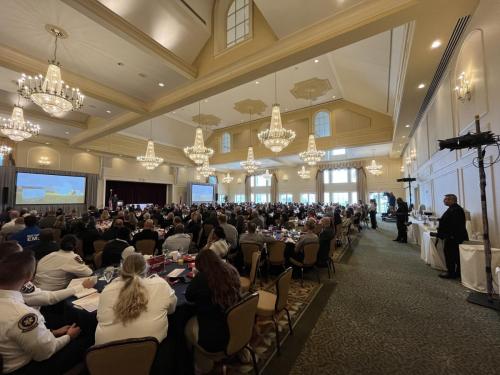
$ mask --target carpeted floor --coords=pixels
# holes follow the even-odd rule
[[[351,253],[346,254],[341,263],[336,264],[337,272],[333,282],[327,282],[321,292],[301,320],[305,320],[301,331],[286,340],[282,356],[274,358],[264,371],[264,374],[486,374],[500,373],[500,316],[495,312],[466,302],[467,290],[456,281],[442,280],[437,277],[438,272],[425,265],[419,256],[419,249],[413,245],[404,245],[393,242],[395,225],[384,224],[376,231],[366,229]]]

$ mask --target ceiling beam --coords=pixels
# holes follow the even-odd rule
[[[97,0],[60,0],[63,2],[100,25],[104,27],[118,36],[151,55],[160,58],[172,69],[183,76],[188,79],[194,79],[197,75],[197,69],[179,57],[152,38],[147,34],[124,19]]]
[[[145,113],[147,110],[147,104],[146,103],[103,85],[83,77],[62,68],[62,75],[65,82],[71,86],[78,87],[84,95],[89,96],[98,100],[113,104],[136,113]],[[21,73],[25,73],[29,75],[45,74],[48,66],[47,62],[43,62],[23,54],[4,45],[0,45],[0,65],[11,70]]]
[[[52,117],[40,112],[31,110],[28,110],[24,107],[23,110],[25,117],[42,121],[47,121],[58,124],[70,126],[76,128],[83,129],[87,129],[86,123],[79,122],[74,120],[70,120],[53,116]],[[1,103],[0,104],[0,112],[8,114],[11,114],[13,106]]]

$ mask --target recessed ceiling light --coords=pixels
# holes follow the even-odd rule
[[[66,136],[67,135],[71,133],[69,131],[65,131]]]
[[[175,114],[177,112],[173,111],[172,110],[172,114]]]
[[[49,142],[45,142],[46,145],[50,145],[50,143]]]
[[[336,99],[336,96],[332,96],[332,99]]]
[[[90,150],[88,149],[86,149],[86,152],[90,152]]]
[[[260,82],[259,81],[255,81],[255,84],[259,84]]]
[[[422,83],[418,85],[418,88],[421,89],[425,87],[425,85],[426,84]]]
[[[208,101],[208,99],[205,99],[204,102],[207,103]]]
[[[119,157],[122,157],[124,155],[120,154]]]
[[[159,81],[158,86],[163,87],[166,85],[162,82],[160,82]]]
[[[106,113],[110,114],[111,112],[111,110],[106,110]]]
[[[320,60],[316,59],[315,58],[314,63],[318,63],[319,61]]]
[[[431,48],[434,49],[440,47],[442,43],[441,42],[438,38],[437,40],[433,41],[431,45]]]
[[[402,138],[406,138],[405,134],[404,136],[403,134]]]
[[[407,128],[409,128],[411,126],[408,124],[404,126]]]

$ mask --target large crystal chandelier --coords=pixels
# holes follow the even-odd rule
[[[227,184],[231,183],[234,179],[235,178],[231,176],[229,172],[223,177],[223,180],[222,178],[223,183]]]
[[[372,160],[370,165],[366,166],[367,171],[373,175],[377,175],[377,176],[382,174],[382,168],[383,166],[376,163],[375,160]]]
[[[301,169],[298,170],[298,174],[301,179],[309,179],[310,177],[310,170],[307,170],[304,165],[303,167],[302,165]]]
[[[240,162],[242,168],[246,170],[248,174],[252,174],[256,172],[259,168],[261,164],[260,162],[256,161],[255,162],[253,148],[251,145],[250,147],[248,147],[247,157],[246,161],[245,161]]]
[[[210,167],[208,159],[203,162],[202,166],[197,167],[196,169],[199,174],[204,177],[208,177],[214,174],[215,172],[215,168],[211,167]]]
[[[201,165],[211,157],[212,157],[215,151],[211,148],[205,147],[203,137],[203,132],[201,126],[198,126],[196,130],[195,137],[194,145],[185,147],[184,150],[185,155],[191,159],[195,164]],[[198,103],[198,109],[199,114],[198,118],[201,119],[201,112],[200,103]]]
[[[308,144],[307,151],[306,151],[299,153],[299,157],[310,166],[316,165],[316,163],[320,161],[324,156],[326,152],[319,150],[317,150],[315,141],[315,137],[313,133],[309,135]]]
[[[18,81],[18,91],[20,95],[31,100],[45,111],[51,115],[59,114],[60,113],[78,109],[83,105],[84,95],[76,88],[72,88],[65,84],[61,76],[60,64],[57,60],[56,54],[57,52],[57,43],[59,38],[68,36],[61,29],[52,26],[48,29],[55,37],[54,57],[49,62],[46,76],[41,75],[29,76],[23,75]]]
[[[12,140],[15,141],[22,141],[34,135],[38,135],[40,130],[39,125],[31,123],[30,121],[25,121],[22,107],[16,105],[13,109],[12,116],[7,119],[2,117],[2,122],[0,125],[1,132]]]
[[[262,131],[258,133],[258,137],[261,143],[265,144],[265,147],[276,153],[280,152],[286,147],[293,141],[296,135],[294,131],[287,129],[283,128],[281,118],[279,104],[273,104],[271,118],[270,128]],[[275,72],[275,103],[277,103],[276,74]]]
[[[152,170],[159,166],[163,161],[164,159],[160,157],[156,157],[155,154],[154,143],[152,140],[152,128],[153,124],[151,119],[150,128],[150,139],[148,140],[147,147],[145,155],[141,155],[136,158],[147,170]]]

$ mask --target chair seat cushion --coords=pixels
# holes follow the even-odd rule
[[[249,291],[250,287],[250,279],[246,277],[240,277],[240,290],[243,292]]]
[[[266,291],[258,290],[259,298],[258,302],[256,315],[261,316],[271,316],[274,314],[276,301],[277,296],[274,294]]]

